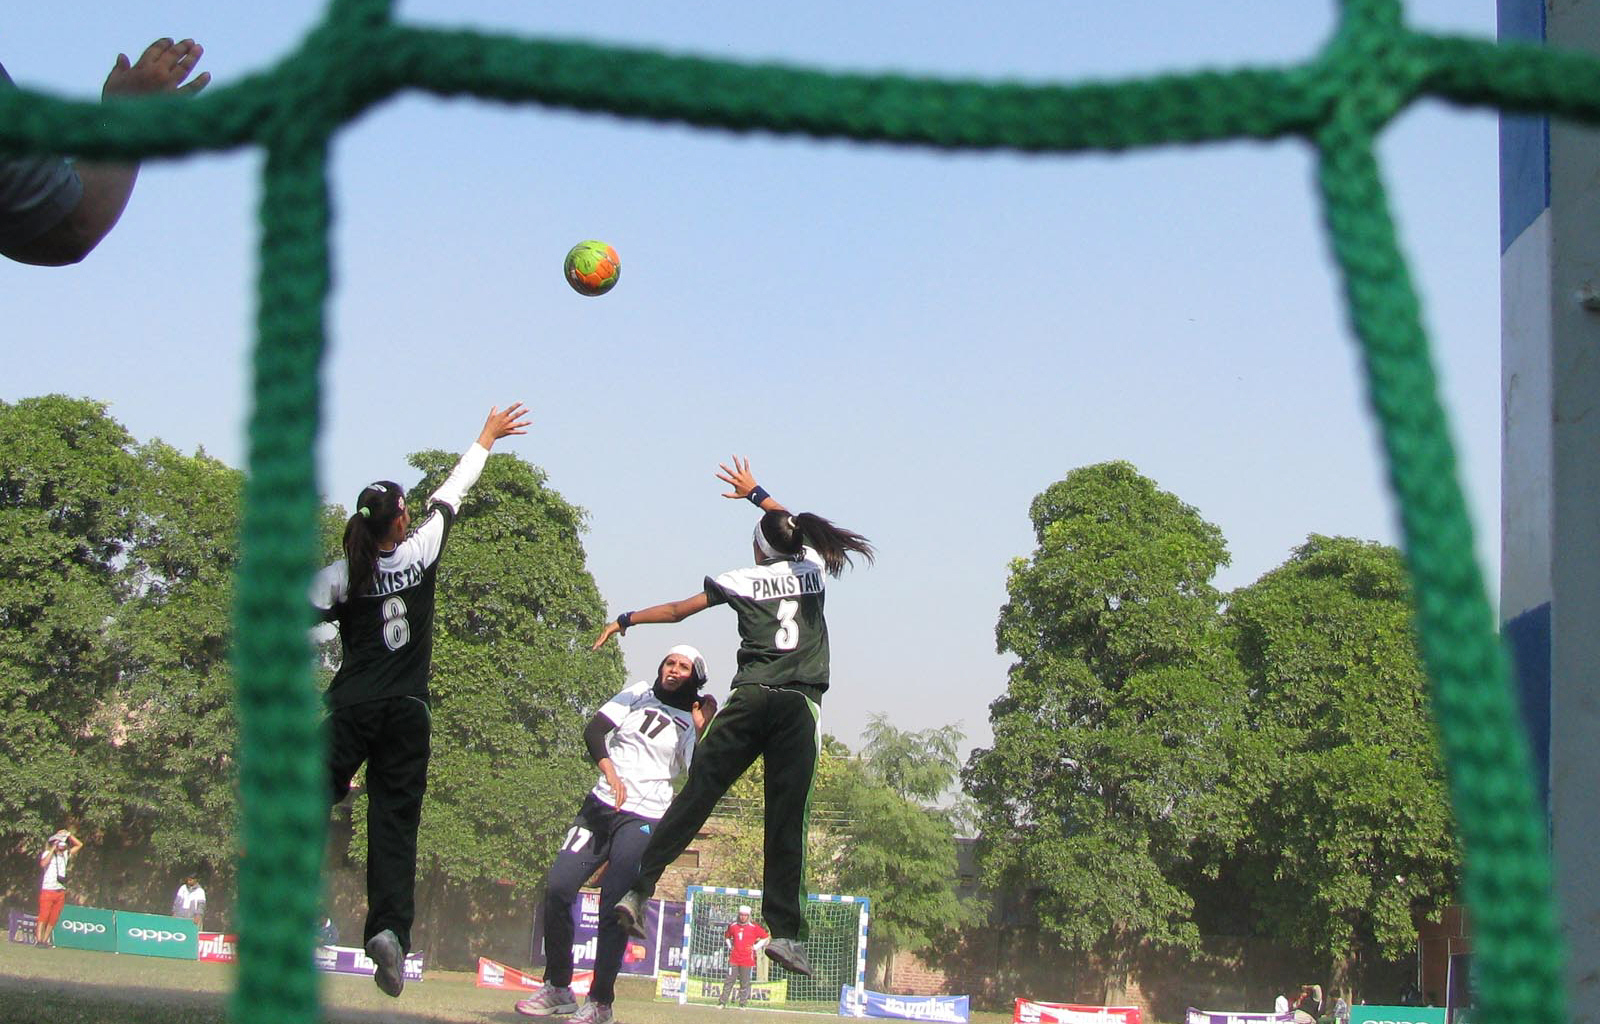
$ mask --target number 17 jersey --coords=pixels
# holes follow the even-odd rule
[[[672,799],[672,780],[689,768],[697,738],[692,713],[669,706],[657,698],[651,680],[633,683],[606,703],[598,712],[616,726],[606,737],[607,752],[625,788],[626,798],[621,810],[657,821],[663,816]],[[615,807],[615,796],[603,773],[591,793],[606,807]]]

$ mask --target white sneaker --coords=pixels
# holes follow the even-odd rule
[[[578,1003],[575,995],[570,987],[558,987],[550,985],[544,985],[531,997],[518,1001],[514,1007],[517,1013],[528,1016],[548,1016],[558,1014],[571,1014],[578,1010]]]
[[[385,929],[367,941],[364,948],[367,956],[373,960],[376,967],[374,978],[377,987],[388,996],[399,997],[404,985],[403,969],[404,953],[393,930]]]
[[[585,1004],[581,1010],[570,1019],[570,1024],[613,1024],[614,1018],[611,1004],[598,1003],[591,1000]]]

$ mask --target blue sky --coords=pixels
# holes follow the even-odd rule
[[[347,505],[369,478],[415,479],[403,455],[423,447],[464,448],[490,405],[521,399],[534,409],[535,430],[503,447],[545,467],[555,488],[590,512],[589,562],[612,613],[695,593],[702,577],[748,561],[751,509],[718,497],[717,461],[745,453],[763,484],[793,509],[817,511],[873,538],[882,558],[829,588],[834,680],[823,725],[853,746],[872,712],[907,730],[959,723],[973,746],[988,743],[987,704],[1004,691],[1008,660],[993,650],[1008,561],[1032,551],[1028,501],[1077,466],[1124,458],[1222,527],[1234,559],[1216,582],[1230,590],[1279,565],[1310,532],[1396,540],[1393,509],[1319,220],[1308,147],[1293,141],[1064,157],[946,154],[622,122],[614,118],[406,94],[349,125],[335,145],[335,264],[320,470],[325,495]],[[240,464],[252,326],[259,152],[146,163],[122,225],[82,266],[59,270],[0,264],[0,289],[13,331],[0,400],[56,392],[100,398],[133,433]],[[403,20],[854,70],[1066,82],[1184,69],[1298,63],[1317,51],[1333,26],[1334,4],[1249,0],[1130,3],[741,3],[560,5],[418,0],[396,7]],[[1496,120],[1491,112],[1414,105],[1382,138],[1384,171],[1435,349],[1490,586],[1498,578],[1499,318]],[[217,90],[276,63],[320,15],[322,3],[286,0],[270,5],[92,0],[64,10],[23,4],[8,13],[0,59],[21,86],[77,97],[95,96],[114,58],[162,34],[199,39]],[[622,644],[638,677],[675,641],[700,645],[723,693],[737,642],[732,616],[714,609],[679,626],[633,630]],[[617,290],[598,300],[574,295],[559,274],[566,248],[585,237],[611,241],[624,262]],[[1492,37],[1496,12],[1488,0],[1410,0],[1411,23],[1442,31]]]

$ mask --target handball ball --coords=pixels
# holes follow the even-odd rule
[[[615,286],[620,275],[620,260],[613,247],[603,242],[595,240],[586,240],[575,245],[568,253],[564,262],[565,277],[572,288],[580,294],[593,297],[605,294]]]

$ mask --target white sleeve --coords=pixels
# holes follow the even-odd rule
[[[313,606],[323,611],[328,611],[347,597],[348,575],[347,562],[342,559],[321,570],[313,579],[310,591],[310,600]]]
[[[445,481],[433,493],[427,501],[447,504],[454,513],[458,513],[466,493],[477,481],[486,462],[489,452],[475,441],[462,456]]]
[[[647,681],[640,681],[630,685],[611,699],[599,709],[598,713],[604,716],[616,726],[620,726],[631,710],[641,694],[651,691],[652,684]]]

